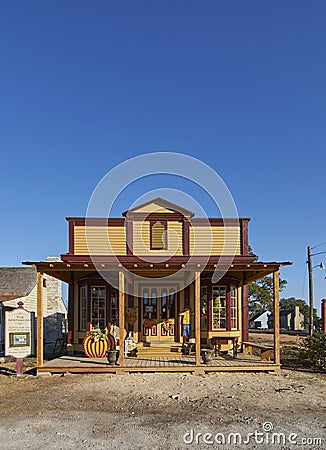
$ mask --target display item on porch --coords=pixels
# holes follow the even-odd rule
[[[203,361],[204,364],[206,364],[212,361],[213,357],[213,352],[215,352],[211,349],[201,349],[201,354]]]
[[[99,328],[90,331],[85,337],[83,341],[83,349],[85,354],[90,358],[104,358],[107,350],[115,349],[115,340],[113,336],[109,332],[107,328],[103,331]]]
[[[106,354],[107,360],[110,366],[111,365],[115,365],[117,364],[118,354],[118,350],[111,348],[113,349],[110,349],[106,350]]]
[[[133,352],[136,348],[136,343],[132,336],[132,334],[133,333],[129,332],[128,336],[125,341],[124,344],[124,350],[125,356],[129,355],[127,354]]]
[[[163,329],[168,332],[169,331],[173,329],[174,325],[174,319],[166,319],[163,323]]]
[[[189,339],[191,335],[191,316],[190,309],[188,306],[183,313],[179,313],[182,318],[182,329],[183,343],[187,342]]]

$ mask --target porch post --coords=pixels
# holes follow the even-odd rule
[[[195,272],[195,344],[196,356],[195,358],[196,366],[200,366],[200,272]]]
[[[43,325],[43,278],[42,273],[38,271],[37,274],[37,367],[43,367],[43,338],[44,334]]]
[[[273,310],[274,322],[274,360],[275,364],[280,365],[280,321],[279,298],[279,271],[273,272],[273,294],[274,306]]]
[[[249,288],[248,284],[245,283],[245,272],[243,275],[243,280],[241,284],[242,306],[242,341],[246,341],[245,342],[249,340],[249,315],[248,298]]]
[[[72,343],[73,345],[74,325],[74,316],[75,294],[75,289],[74,272],[70,272],[70,281],[68,289],[68,338],[67,343],[71,345]]]
[[[119,356],[119,364],[120,366],[124,366],[124,335],[125,313],[125,294],[124,290],[125,284],[125,276],[123,271],[120,271],[119,274],[119,345],[120,349]]]

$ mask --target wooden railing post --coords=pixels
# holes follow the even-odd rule
[[[119,274],[119,350],[120,348],[119,357],[119,365],[122,366],[124,365],[124,336],[125,314],[125,276],[123,271],[120,271]]]
[[[279,297],[279,271],[273,272],[273,296],[274,306],[273,310],[274,322],[274,360],[275,364],[280,365],[280,320]]]
[[[200,366],[200,272],[196,272],[195,275],[195,344],[196,356],[195,358],[196,366]]]
[[[43,277],[41,272],[37,272],[37,367],[43,367],[43,339],[44,335],[43,324]]]

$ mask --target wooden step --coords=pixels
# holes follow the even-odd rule
[[[153,342],[141,342],[137,344],[137,347],[142,348],[164,347],[166,348],[178,346],[181,346],[181,344],[177,342],[171,341],[163,342],[165,341],[157,341]]]
[[[147,353],[156,352],[160,352],[167,353],[171,352],[173,353],[180,352],[182,347],[176,346],[172,346],[174,347],[136,347],[138,348],[138,352]]]
[[[137,357],[140,358],[158,358],[156,357],[162,358],[181,357],[182,355],[181,350],[182,346],[180,344],[176,343],[152,342],[150,343],[141,343],[144,345],[137,345]]]
[[[163,358],[171,359],[176,358],[180,358],[183,356],[182,354],[177,352],[159,353],[154,352],[152,353],[140,353],[142,354],[137,353],[137,358],[144,359]]]

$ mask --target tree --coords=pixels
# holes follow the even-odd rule
[[[251,317],[257,313],[268,311],[273,312],[273,278],[270,276],[266,276],[261,279],[256,281],[249,284],[249,308]],[[280,279],[279,286],[280,291],[283,290],[288,281]]]

